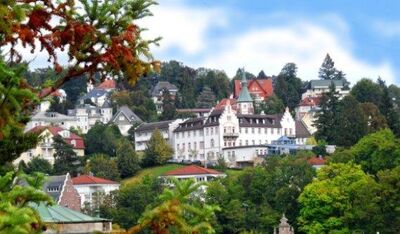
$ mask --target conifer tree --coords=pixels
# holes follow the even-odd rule
[[[170,93],[168,90],[164,90],[163,92],[162,99],[163,97],[162,103],[163,111],[160,118],[162,120],[169,120],[174,119],[174,118],[176,115],[176,111],[175,102]]]
[[[283,101],[284,105],[289,107],[289,109],[294,109],[298,104],[301,99],[302,89],[302,81],[297,76],[297,68],[296,64],[292,63],[287,63],[282,69],[280,73],[277,78],[274,89],[275,94]]]
[[[327,54],[319,70],[319,77],[324,80],[340,80],[345,79],[345,74],[341,71],[340,71],[335,68],[335,64],[329,54]],[[346,80],[345,82],[345,86],[348,86],[348,84]]]
[[[80,163],[76,154],[73,150],[72,146],[66,143],[62,137],[58,135],[53,138],[53,145],[55,152],[54,156],[55,158],[54,166],[53,171],[54,169],[54,174],[59,174],[57,175],[65,174],[69,172],[72,175],[76,175],[78,171],[78,167]]]
[[[316,120],[314,126],[318,129],[315,135],[318,140],[323,140],[329,143],[334,143],[336,136],[335,130],[336,131],[337,124],[338,98],[338,93],[333,82],[331,83],[329,93],[324,93],[321,98],[320,110],[316,114]]]
[[[208,86],[205,86],[200,94],[197,99],[197,104],[195,105],[199,108],[210,108],[214,106],[215,102],[215,96],[214,94]]]

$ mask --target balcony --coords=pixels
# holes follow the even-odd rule
[[[223,135],[224,138],[235,138],[239,137],[239,133],[237,132],[224,132]]]

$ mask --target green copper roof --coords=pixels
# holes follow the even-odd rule
[[[253,100],[248,90],[247,85],[245,82],[244,85],[242,83],[242,88],[238,98],[237,101],[238,102],[253,102]]]
[[[48,206],[44,205],[46,204],[40,203],[40,205],[34,204],[29,205],[36,210],[39,214],[43,222],[48,223],[87,223],[96,222],[109,221],[106,219],[99,218],[95,217],[92,217],[70,209],[59,205]]]

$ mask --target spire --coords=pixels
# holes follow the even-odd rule
[[[242,77],[241,86],[242,84],[241,90],[239,96],[237,100],[237,102],[253,102],[253,100],[248,90],[246,77],[245,75],[245,71],[243,67],[242,72]]]
[[[245,83],[247,88],[247,84],[246,73],[244,67],[242,69],[242,77],[241,84],[242,82],[242,87],[243,87]]]

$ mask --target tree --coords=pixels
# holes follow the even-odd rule
[[[316,114],[316,120],[314,126],[318,129],[314,136],[319,140],[323,140],[328,143],[334,143],[336,139],[335,128],[340,125],[337,122],[338,108],[339,104],[338,103],[337,91],[336,91],[334,83],[332,83],[328,93],[324,93],[321,98],[320,108]]]
[[[200,94],[197,99],[196,107],[199,108],[212,108],[215,104],[215,96],[214,94],[209,87],[205,86]]]
[[[162,191],[162,186],[161,182],[157,177],[153,177],[145,176],[142,180],[137,183],[133,184],[127,184],[127,186],[123,186],[115,196],[115,207],[107,207],[101,206],[100,209],[104,213],[110,215],[103,217],[111,218],[123,228],[128,228],[133,226],[137,224],[141,214],[145,211],[146,207],[154,203]]]
[[[299,201],[301,206],[300,215],[298,219],[300,226],[300,230],[306,233],[347,233],[362,232],[374,233],[378,231],[377,226],[380,214],[379,206],[376,199],[379,189],[377,183],[369,176],[362,171],[360,166],[352,164],[339,164],[331,164],[320,169],[317,174],[317,178],[307,185],[299,197]]]
[[[107,125],[100,122],[96,122],[96,123],[88,132],[84,137],[86,146],[85,151],[86,154],[92,154],[96,153],[105,154],[112,156],[116,156],[116,148],[117,150],[119,140],[123,138],[117,126],[113,124],[109,124]]]
[[[46,160],[42,158],[36,157],[35,157],[30,161],[28,162],[25,171],[27,174],[31,174],[35,172],[40,172],[46,174],[51,174],[53,169],[52,170],[52,165]]]
[[[273,95],[264,100],[257,109],[260,109],[256,111],[259,112],[263,111],[266,114],[279,114],[284,112],[285,107],[281,99],[274,94]]]
[[[357,100],[352,96],[350,95],[343,98],[339,103],[337,118],[335,122],[339,124],[334,127],[334,139],[332,139],[334,143],[340,146],[346,146],[348,147],[354,144],[365,135],[367,134],[367,120],[363,114],[363,110]]]
[[[364,117],[367,121],[367,133],[372,133],[385,128],[388,128],[387,122],[384,116],[380,113],[379,109],[376,105],[372,103],[366,102],[367,103],[362,103],[360,104],[363,112]]]
[[[319,77],[324,80],[340,80],[345,78],[345,76],[343,72],[336,69],[334,61],[332,60],[329,54],[327,54],[319,70]]]
[[[78,157],[74,151],[73,150],[72,146],[66,143],[63,138],[59,135],[58,135],[54,137],[53,138],[53,147],[55,152],[54,155],[55,160],[54,162],[54,166],[53,170],[55,174],[59,175],[68,173],[68,172],[72,175],[77,175],[78,171],[78,167],[80,163]]]
[[[144,153],[144,157],[142,163],[144,167],[149,167],[164,164],[167,160],[171,158],[173,153],[173,149],[172,148],[163,137],[161,131],[157,129],[155,129],[148,143]]]
[[[385,233],[400,233],[400,208],[399,204],[400,196],[400,168],[398,165],[396,168],[383,170],[378,172],[378,180],[380,187],[380,202],[379,207],[381,207],[381,215],[383,216],[379,230],[380,232]]]
[[[298,104],[301,98],[302,90],[302,84],[301,80],[297,76],[297,68],[296,64],[292,63],[287,63],[282,69],[280,73],[276,79],[274,90],[275,94],[282,100],[284,105],[289,107],[290,109],[294,109]]]
[[[175,118],[176,112],[175,102],[172,97],[168,90],[164,90],[163,92],[162,99],[162,103],[163,111],[160,118],[162,120],[171,120]]]
[[[378,79],[378,81],[383,91],[382,96],[382,100],[380,108],[381,111],[385,116],[388,124],[391,129],[396,136],[400,137],[400,110],[394,106],[392,98],[390,96],[389,90],[384,81]]]
[[[106,155],[100,154],[95,154],[90,157],[88,162],[85,167],[85,171],[88,172],[92,172],[95,176],[112,180],[117,181],[120,179],[120,173],[118,170],[118,168],[116,160]]]
[[[363,103],[367,102],[370,103],[374,103],[377,107],[381,106],[382,98],[382,90],[380,86],[376,83],[371,80],[372,79],[363,78],[355,84],[352,88],[350,92],[359,102]]]
[[[143,230],[149,229],[154,233],[169,233],[170,231],[178,233],[189,233],[193,234],[204,233],[213,233],[215,232],[210,222],[213,220],[215,211],[219,210],[219,207],[198,202],[195,195],[203,184],[201,183],[197,183],[193,180],[187,180],[179,181],[172,177],[173,189],[165,188],[163,192],[159,197],[160,203],[153,207],[146,209],[139,220],[139,224],[129,229],[128,233],[137,233]]]
[[[257,79],[266,79],[267,77],[264,71],[262,69],[257,76]]]
[[[121,178],[125,178],[133,176],[140,168],[140,164],[139,159],[132,145],[129,141],[124,139],[125,140],[121,140],[116,152],[117,156],[117,163]]]
[[[326,145],[327,145],[326,141],[322,140],[318,141],[317,145],[312,148],[312,152],[316,154],[318,156],[325,156],[327,154],[326,149]]]
[[[42,231],[46,229],[44,222],[42,222],[38,213],[33,207],[34,206],[40,203],[44,203],[46,205],[52,205],[53,203],[52,198],[42,191],[42,186],[44,182],[44,175],[39,173],[32,176],[28,176],[23,174],[18,175],[14,172],[9,172],[3,176],[0,176],[0,223],[0,233],[42,233]],[[27,182],[27,186],[22,186],[15,182],[21,180]]]

